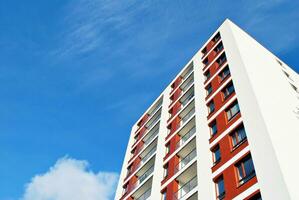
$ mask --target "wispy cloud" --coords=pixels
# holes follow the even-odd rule
[[[43,174],[34,176],[29,184],[27,184],[25,192],[23,196],[20,200],[90,200],[107,200],[111,199],[115,189],[118,176],[114,173],[106,172],[101,172],[95,173],[89,170],[87,161],[78,160],[65,157],[60,159],[59,159],[55,165],[49,169],[49,171]]]
[[[287,0],[268,0],[264,1],[249,1],[244,4],[244,12],[248,17],[244,18],[244,25],[246,29],[265,42],[267,46],[276,52],[280,52],[294,48],[296,44],[299,40],[298,34],[296,34],[299,30],[297,23],[299,19],[299,14],[296,7],[293,3],[299,5],[298,3]],[[239,16],[242,16],[241,12]]]
[[[118,34],[125,31],[131,20],[132,15],[136,12],[135,4],[138,4],[134,1],[98,0],[75,0],[65,8],[66,15],[62,23],[64,30],[61,34],[61,40],[58,48],[54,51],[54,55],[63,56],[71,56],[89,52],[97,48],[105,49],[107,44]]]

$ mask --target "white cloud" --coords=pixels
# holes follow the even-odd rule
[[[49,171],[44,174],[34,176],[30,183],[26,185],[26,189],[24,194],[21,200],[108,200],[112,198],[118,177],[115,173],[105,172],[101,172],[95,173],[89,170],[87,161],[77,160],[65,157],[58,160],[54,166],[49,169]]]

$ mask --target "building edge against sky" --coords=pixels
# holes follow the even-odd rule
[[[299,191],[297,187],[299,176],[297,169],[299,165],[297,143],[299,139],[299,78],[298,74],[229,20],[224,22],[193,57],[132,128],[130,137],[115,197],[115,200],[149,199],[156,200],[162,199],[173,200],[220,199],[252,200],[257,199],[276,200],[299,199]]]

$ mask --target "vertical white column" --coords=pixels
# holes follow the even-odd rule
[[[209,128],[207,124],[207,117],[208,113],[207,108],[205,104],[205,100],[206,92],[204,88],[204,78],[202,70],[203,66],[201,62],[201,53],[199,52],[193,57],[194,67],[194,77],[195,99],[196,123],[196,137],[197,159],[197,165],[198,187],[198,199],[205,199],[210,200],[215,199],[214,185],[212,181],[212,176],[211,167],[212,159],[209,146],[209,141],[210,135]]]
[[[123,163],[121,172],[119,178],[119,180],[117,188],[115,195],[115,200],[119,200],[121,198],[123,190],[122,185],[123,187],[123,182],[126,176],[127,172],[127,165],[130,158],[131,145],[132,146],[134,142],[134,134],[137,129],[136,123],[132,128],[128,144],[125,155]]]
[[[165,91],[163,93],[163,100],[161,116],[158,140],[157,145],[157,149],[156,153],[155,162],[154,172],[152,184],[151,195],[150,199],[152,200],[156,200],[161,199],[161,192],[160,194],[161,186],[161,182],[163,179],[163,158],[165,154],[166,148],[164,144],[165,142],[165,138],[167,135],[167,121],[169,117],[168,111],[168,107],[170,103],[169,95],[171,87],[167,87]]]
[[[297,184],[299,178],[296,172],[298,168],[298,150],[297,145],[299,129],[291,110],[294,103],[291,96],[291,89],[289,84],[282,79],[283,75],[277,64],[273,55],[263,47],[229,21],[227,20],[221,28],[221,33],[224,46],[226,53],[238,100],[242,115],[244,126],[247,132],[247,136],[251,153],[260,187],[262,198],[267,200],[278,199],[288,200],[289,199],[299,199],[299,194]]]

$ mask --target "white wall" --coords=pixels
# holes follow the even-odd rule
[[[299,199],[298,185],[299,175],[297,171],[299,163],[297,158],[299,152],[297,146],[299,138],[299,123],[293,111],[298,102],[294,91],[286,80],[280,66],[273,55],[244,32],[231,22],[227,20],[221,30],[222,39],[230,67],[236,92],[239,102],[253,160],[255,165],[258,181],[260,186],[263,199],[268,200],[284,200],[291,199],[295,200]]]

